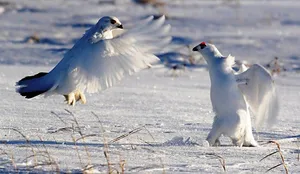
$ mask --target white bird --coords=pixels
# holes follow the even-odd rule
[[[104,16],[97,23],[97,24],[90,28],[76,44],[66,53],[61,61],[48,73],[43,72],[32,76],[27,76],[16,83],[18,93],[27,98],[32,98],[38,95],[43,94],[47,96],[54,94],[59,94],[64,95],[68,104],[75,105],[76,101],[81,100],[83,104],[87,101],[83,92],[92,93],[98,92],[112,86],[126,75],[129,75],[142,69],[152,65],[150,64],[159,60],[153,53],[159,50],[170,42],[171,38],[167,36],[171,26],[165,24],[165,16],[155,20],[151,17],[139,22],[134,28],[123,32],[117,36],[113,36],[113,32],[124,28],[121,22],[115,17]]]
[[[235,72],[232,68],[235,62],[234,57],[230,56],[230,55],[226,57],[222,55],[214,45],[203,42],[192,49],[195,51],[199,51],[207,62],[211,81],[211,88],[210,95],[213,109],[216,114],[211,130],[206,140],[207,140],[210,146],[215,146],[220,145],[219,137],[223,134],[224,135],[230,137],[234,145],[239,146],[258,146],[258,144],[253,137],[251,124],[250,109],[256,118],[256,124],[258,125],[264,122],[271,123],[275,120],[278,113],[278,102],[273,79],[267,70],[258,64],[255,64],[248,69],[244,66],[241,71]]]

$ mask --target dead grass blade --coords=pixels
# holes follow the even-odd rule
[[[81,156],[79,152],[75,137],[72,135],[71,136],[74,143],[78,158],[81,165],[83,168],[84,165],[82,161]]]
[[[11,152],[9,152],[9,153],[4,150],[1,148],[0,149],[2,151],[1,156],[3,154],[7,156],[8,156],[11,161],[12,166],[13,164],[14,169],[16,172],[17,173],[18,173],[17,166],[15,162],[13,153]],[[6,144],[5,144],[6,146],[8,145]]]
[[[121,174],[124,174],[125,172],[125,167],[126,161],[121,159],[120,157],[120,159],[119,166],[121,170]]]
[[[154,136],[151,134],[151,132],[145,127],[147,126],[143,126],[143,127],[151,137],[154,142],[155,140]]]
[[[127,133],[120,136],[110,141],[109,143],[114,143],[124,138],[136,133],[142,130],[143,130],[144,126],[142,127],[140,127],[132,130]]]
[[[45,153],[47,152],[40,152],[34,155],[30,155],[23,159],[22,161],[24,162],[28,162],[28,160],[34,157],[41,157],[48,158],[48,154]]]
[[[78,129],[77,132],[81,135],[79,136],[84,136],[81,130],[81,127],[80,127],[78,122],[74,114],[70,111],[66,109],[64,110],[69,113],[73,118],[73,120],[75,123]]]
[[[64,110],[69,113],[73,118],[73,122],[74,121],[76,125],[78,130],[77,131],[81,137],[80,137],[85,144],[85,140],[84,136],[85,136],[82,131],[80,126],[74,114],[70,111],[66,109]],[[91,156],[86,145],[84,145],[85,151],[87,155],[89,163],[88,161],[88,165],[91,165]],[[72,138],[75,144],[77,142],[75,138],[76,137],[72,137]]]
[[[266,156],[259,161],[261,161],[277,153],[279,153],[281,159],[281,163],[274,166],[267,170],[266,172],[268,172],[278,167],[279,166],[283,165],[284,169],[285,169],[285,173],[288,174],[288,169],[286,164],[285,161],[283,154],[281,150],[280,144],[277,142],[272,140],[272,141],[267,142],[270,143],[271,143],[276,145],[277,147],[277,151],[271,153]]]
[[[52,114],[57,117],[60,121],[66,125],[68,124],[58,115],[60,114],[58,114],[53,111],[51,111],[51,115]]]
[[[58,164],[50,154],[45,144],[44,143],[43,139],[39,136],[38,136],[40,140],[42,143],[43,147],[45,150],[45,152],[47,155],[49,162],[53,162],[53,163],[55,166],[56,172],[59,173],[60,173],[60,170]]]
[[[52,161],[48,161],[46,162],[38,163],[33,166],[32,167],[32,168],[36,168],[42,166],[52,166],[53,164],[53,162]]]
[[[300,160],[300,148],[299,141],[300,139],[298,138],[296,143],[298,148],[298,152],[297,150],[298,154],[297,152],[298,156],[297,154],[298,163]]]
[[[11,130],[18,133],[19,134],[25,139],[27,143],[31,143],[30,142],[27,136],[24,134],[19,130],[15,128],[9,127],[7,128],[0,128],[0,129],[5,130]]]
[[[225,160],[222,156],[212,153],[206,153],[206,155],[208,155],[212,156],[217,157],[217,158],[219,161],[221,165],[224,172],[226,172],[226,167]]]
[[[105,134],[105,131],[102,123],[98,115],[93,112],[91,112],[97,120],[100,126],[100,129],[102,133],[104,148],[104,153],[103,151],[106,160],[108,169],[108,173],[112,173],[113,171],[110,160],[109,153],[109,149]]]
[[[82,172],[83,174],[87,174],[94,173],[94,166],[92,165],[87,165],[83,168]]]
[[[26,141],[26,142],[29,146],[30,147],[33,154],[34,155],[36,155],[36,151],[34,150],[33,146],[30,141],[28,137],[19,130],[15,128],[0,128],[0,129],[7,130],[11,130],[21,135]],[[37,159],[35,158],[34,157],[34,162],[37,163]]]
[[[55,130],[49,131],[47,132],[51,134],[59,132],[70,131],[74,131],[74,127],[62,127],[64,128],[59,128]]]
[[[165,174],[166,174],[165,167],[164,163],[163,162],[162,158],[159,158],[160,162],[162,166],[162,173]]]
[[[270,156],[271,156],[279,152],[277,149],[276,151],[269,154],[264,157],[260,160],[260,162],[269,157]]]
[[[56,173],[60,173],[58,165],[55,160],[51,157],[49,159],[49,154],[46,153],[48,152],[38,152],[37,154],[28,156],[24,159],[23,158],[23,162],[26,162],[26,166],[27,170],[39,167],[40,166],[50,166],[52,167],[53,165],[56,166]],[[28,165],[28,160],[32,158],[36,158],[38,157],[42,157],[48,160],[45,162],[37,162],[33,164],[35,165]],[[53,168],[52,169],[54,172]]]
[[[76,139],[75,141],[78,142],[80,140],[84,139],[88,137],[95,137],[100,135],[98,134],[87,134],[89,135],[85,135]]]
[[[266,173],[284,164],[282,163],[281,163],[277,165],[272,167],[266,171]]]

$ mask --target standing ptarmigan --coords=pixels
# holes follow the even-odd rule
[[[269,124],[275,120],[278,113],[278,102],[276,94],[274,81],[268,71],[260,65],[256,64],[253,65],[248,69],[244,66],[241,71],[235,72],[232,68],[235,62],[234,57],[230,56],[224,57],[214,45],[203,42],[192,49],[195,51],[199,51],[205,59],[208,65],[209,72],[211,83],[211,88],[210,95],[213,109],[216,114],[211,130],[207,138],[207,140],[210,146],[215,146],[220,144],[219,138],[222,134],[231,138],[234,145],[239,146],[258,146],[258,144],[253,137],[251,124],[250,109],[256,117],[256,123],[260,124],[266,120]]]
[[[100,19],[96,25],[92,26],[74,46],[66,53],[61,61],[48,73],[43,72],[32,76],[28,76],[17,82],[17,92],[29,99],[42,94],[46,96],[54,94],[59,94],[64,95],[68,104],[75,105],[76,101],[81,100],[83,104],[87,102],[83,92],[92,93],[100,91],[112,86],[124,76],[148,67],[154,62],[160,60],[153,54],[170,42],[171,38],[167,36],[171,26],[165,24],[165,16],[155,20],[151,17],[139,22],[131,29],[123,32],[117,36],[114,36],[113,31],[123,29],[121,22],[115,17],[104,16]]]

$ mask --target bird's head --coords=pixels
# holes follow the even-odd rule
[[[111,30],[119,28],[117,29],[123,29],[123,25],[121,23],[118,18],[111,16],[105,16],[101,18],[96,25],[98,29],[102,30],[103,31]]]
[[[100,40],[107,39],[112,39],[113,37],[113,33],[111,32],[115,29],[123,29],[123,25],[121,23],[118,18],[110,16],[104,16],[98,21],[96,25],[89,30],[87,31],[89,38],[90,43],[96,43]]]
[[[208,61],[211,59],[223,57],[222,55],[215,46],[215,45],[203,42],[200,43],[200,44],[193,48],[193,51],[197,51],[201,53],[204,58]]]
[[[193,48],[193,51],[197,51],[200,52],[207,62],[208,64],[212,64],[213,62],[217,62],[221,61],[229,65],[235,64],[234,63],[234,57],[233,57],[230,55],[226,57],[222,55],[216,47],[215,45],[203,42]]]

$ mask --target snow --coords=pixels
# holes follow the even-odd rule
[[[212,41],[224,55],[231,54],[238,60],[267,65],[276,55],[286,70],[275,76],[280,101],[280,111],[277,123],[272,127],[265,127],[254,131],[254,136],[261,146],[256,148],[234,147],[228,138],[221,138],[222,147],[208,147],[205,139],[211,128],[214,114],[211,106],[209,93],[210,83],[206,64],[200,60],[198,66],[189,66],[184,70],[177,71],[177,76],[172,76],[173,71],[160,64],[124,79],[117,85],[98,94],[87,95],[87,105],[78,104],[74,107],[66,106],[61,95],[46,98],[38,97],[31,100],[26,100],[15,92],[15,82],[27,75],[31,75],[43,71],[49,71],[82,34],[102,16],[111,15],[118,17],[126,28],[140,19],[153,14],[158,14],[158,10],[150,6],[137,5],[128,0],[117,0],[115,5],[96,0],[83,1],[79,0],[66,1],[62,0],[50,1],[12,0],[7,4],[1,5],[0,24],[0,96],[3,100],[0,105],[0,172],[51,172],[59,170],[65,172],[81,172],[89,164],[94,166],[90,171],[106,173],[108,169],[104,151],[107,151],[113,168],[121,172],[120,163],[125,163],[124,173],[222,173],[223,169],[216,154],[225,159],[225,165],[227,173],[261,173],[282,162],[278,153],[260,161],[264,157],[277,149],[275,144],[264,144],[271,140],[279,141],[289,173],[299,173],[300,120],[299,115],[300,89],[299,72],[300,62],[299,39],[300,29],[299,13],[300,1],[242,1],[238,4],[221,1],[192,1],[167,0],[164,9],[169,17],[167,23],[172,25],[171,35],[175,36],[174,43],[165,49],[166,53],[176,53],[180,61],[189,52],[184,44],[196,45],[203,41]],[[73,138],[80,138],[74,118],[65,109],[74,114],[81,130],[84,135],[94,135],[81,140],[75,145]],[[40,39],[40,43],[27,43],[28,38],[36,34]],[[122,135],[127,136],[109,145],[108,151],[106,147],[108,142]],[[283,165],[272,170],[273,173],[285,173]],[[100,124],[92,112],[99,116]],[[128,135],[129,131],[138,131]],[[49,162],[53,165],[42,165]]]

